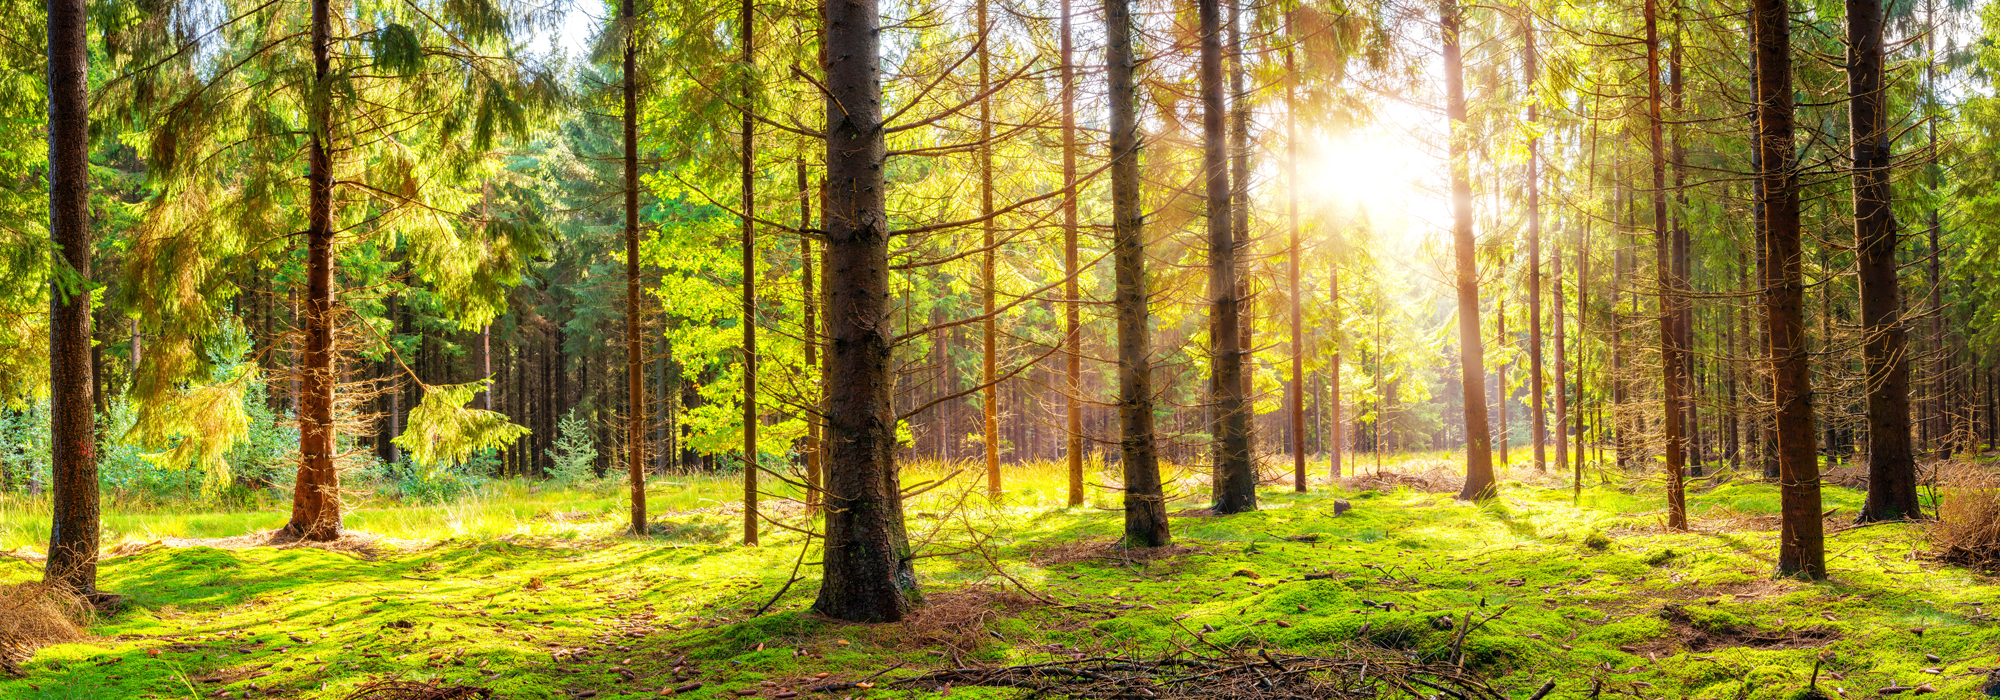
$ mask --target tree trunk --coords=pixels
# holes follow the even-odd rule
[[[1668,191],[1666,184],[1666,149],[1663,137],[1662,97],[1657,0],[1645,0],[1644,15],[1647,49],[1648,109],[1652,184],[1651,197],[1656,256],[1656,271],[1661,289],[1658,306],[1662,353],[1661,362],[1663,377],[1664,449],[1668,510],[1667,527],[1673,530],[1687,530],[1685,494],[1683,483],[1686,451],[1685,424],[1686,364],[1682,357],[1679,308],[1684,301],[1684,284],[1674,263],[1672,233],[1669,229]]]
[[[751,110],[753,88],[747,81],[741,91],[742,109],[740,128],[740,194],[742,263],[741,268],[742,281],[743,387],[742,410],[744,489],[744,544],[758,545],[759,417],[757,392],[759,364],[757,341],[756,288],[755,208],[754,169],[755,160],[754,123]],[[741,59],[746,69],[754,67],[754,8],[752,0],[742,0],[739,18]]]
[[[818,333],[817,314],[818,288],[814,280],[813,237],[805,233],[801,238],[801,298],[805,370],[809,373],[818,368]],[[809,515],[817,514],[822,503],[823,474],[821,456],[819,404],[813,404],[805,413],[807,428],[804,458],[805,462],[806,506]],[[796,180],[800,199],[799,228],[802,233],[811,229],[811,214],[812,192],[805,159],[801,156],[796,162]]]
[[[836,312],[826,318],[828,345],[823,380],[827,406],[826,427],[827,510],[822,585],[813,609],[820,614],[846,621],[889,622],[902,620],[920,601],[904,519],[894,454],[896,443],[889,337],[888,217],[885,208],[885,147],[881,119],[879,0],[854,0],[826,3],[825,37],[829,55],[843,57],[827,66],[826,156],[828,181],[825,223],[825,305]]]
[[[1072,57],[1072,16],[1070,0],[1060,0],[1060,72],[1062,105],[1064,208],[1064,269],[1066,277],[1064,315],[1065,368],[1066,452],[1068,467],[1068,504],[1074,506],[1084,504],[1083,432],[1080,395],[1081,387],[1080,305],[1079,301],[1078,210],[1076,196],[1076,161],[1075,78]]]
[[[1480,334],[1478,274],[1473,226],[1472,198],[1467,151],[1469,138],[1459,30],[1460,19],[1457,0],[1441,0],[1439,6],[1449,127],[1448,152],[1451,186],[1461,384],[1464,400],[1464,427],[1466,435],[1466,480],[1459,499],[1481,500],[1498,495],[1492,465],[1491,440],[1485,403],[1483,341]]]
[[[620,13],[624,44],[622,54],[622,130],[623,148],[626,302],[625,316],[627,381],[628,471],[630,506],[630,533],[643,537],[647,532],[644,439],[646,408],[644,389],[644,363],[639,321],[640,311],[638,128],[637,53],[635,0],[620,0]]]
[[[1330,374],[1331,394],[1330,398],[1332,443],[1330,461],[1331,475],[1335,480],[1343,476],[1343,453],[1347,445],[1346,435],[1342,429],[1343,415],[1341,380],[1342,351],[1344,345],[1343,320],[1339,287],[1339,267],[1337,262],[1329,262],[1328,272],[1329,284],[1329,295],[1332,319],[1330,332],[1333,349]]]
[[[1802,312],[1803,291],[1797,166],[1793,161],[1793,98],[1788,5],[1781,0],[1752,0],[1751,13],[1756,26],[1757,86],[1757,149],[1762,167],[1757,174],[1763,185],[1765,224],[1762,234],[1769,257],[1762,282],[1766,319],[1771,332],[1769,352],[1773,365],[1779,451],[1781,522],[1777,574],[1815,579],[1825,576],[1819,471],[1814,452],[1812,390]]]
[[[983,244],[981,279],[983,307],[982,332],[982,404],[984,420],[984,452],[989,500],[999,500],[1002,494],[999,460],[1000,441],[997,414],[998,392],[996,350],[996,265],[992,155],[992,112],[989,39],[991,31],[987,0],[978,0],[976,10],[979,37],[978,52],[978,67],[980,99],[979,108],[980,125],[978,150]]]
[[[1109,105],[1110,168],[1115,276],[1115,308],[1117,328],[1120,421],[1125,544],[1129,547],[1162,547],[1172,542],[1155,445],[1148,300],[1149,290],[1146,278],[1137,104],[1130,0],[1105,0],[1107,89]]]
[[[1229,73],[1228,78],[1231,232],[1235,245],[1231,263],[1236,266],[1235,283],[1239,335],[1238,350],[1242,357],[1241,383],[1244,400],[1244,452],[1256,470],[1255,444],[1256,430],[1254,340],[1254,295],[1251,288],[1247,256],[1251,241],[1248,233],[1251,202],[1249,197],[1250,159],[1249,126],[1250,106],[1247,93],[1241,26],[1241,18],[1246,0],[1227,0],[1226,55]]]
[[[1891,146],[1886,121],[1887,98],[1883,83],[1884,37],[1882,0],[1847,0],[1849,60],[1848,64],[1853,170],[1853,197],[1858,275],[1866,372],[1869,454],[1869,492],[1858,518],[1861,522],[1922,517],[1910,440],[1909,389],[1906,331],[1902,318],[1898,271],[1898,235],[1891,206],[1893,201]]]
[[[1544,365],[1542,335],[1541,219],[1539,191],[1539,135],[1530,136],[1527,146],[1527,199],[1529,275],[1528,293],[1531,412],[1534,467],[1538,473],[1546,471],[1547,420],[1544,411]],[[1531,135],[1539,119],[1539,101],[1535,97],[1538,65],[1533,21],[1531,16],[1524,26],[1525,46],[1524,56],[1526,85],[1529,91],[1528,118]],[[1562,449],[1558,445],[1558,465],[1562,462]],[[1560,336],[1558,332],[1558,362],[1560,366]],[[1560,415],[1563,400],[1559,397],[1557,411]],[[1560,317],[1560,302],[1556,316]],[[1559,414],[1557,425],[1563,422]],[[1560,283],[1558,274],[1558,295]]]
[[[1233,209],[1225,125],[1221,0],[1199,0],[1200,28],[1200,89],[1203,107],[1204,165],[1209,276],[1212,411],[1215,459],[1213,482],[1213,511],[1218,514],[1230,514],[1255,510],[1257,475],[1250,450],[1241,340],[1239,285],[1237,281],[1237,242],[1231,232]]]
[[[1286,97],[1288,216],[1288,276],[1290,309],[1291,377],[1288,389],[1291,433],[1291,450],[1294,458],[1295,490],[1304,493],[1307,489],[1302,361],[1307,347],[1302,331],[1302,299],[1300,287],[1302,249],[1300,241],[1298,153],[1296,81],[1288,77],[1296,74],[1292,46],[1289,42],[1284,53],[1286,68]],[[1291,40],[1291,15],[1288,11],[1285,17],[1286,35]]]
[[[49,229],[60,267],[51,274],[50,331],[52,520],[44,580],[83,595],[96,595],[100,520],[91,360],[91,234],[89,226],[89,124],[87,10],[84,0],[50,0],[47,4],[49,119],[48,145]]]
[[[298,372],[301,376],[299,411],[301,464],[295,482],[293,510],[286,533],[312,542],[338,539],[342,527],[339,476],[335,463],[334,364],[332,267],[333,263],[332,193],[330,96],[326,90],[316,88],[308,105],[310,125],[309,150],[306,290],[301,319],[306,342]],[[311,41],[315,85],[322,87],[329,78],[331,33],[328,0],[312,0]]]

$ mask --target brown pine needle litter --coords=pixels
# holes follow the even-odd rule
[[[1352,652],[1342,656],[1313,656],[1256,650],[1253,654],[1234,650],[1227,654],[1205,655],[1189,653],[1159,658],[1101,657],[1002,667],[967,667],[948,669],[894,681],[895,687],[931,689],[971,686],[1012,688],[1029,691],[1031,696],[1133,700],[1239,700],[1251,698],[1285,698],[1308,700],[1387,697],[1401,692],[1424,698],[1440,692],[1452,698],[1502,700],[1509,695],[1488,685],[1480,678],[1455,664],[1417,661],[1401,654]]]
[[[42,582],[36,581],[0,586],[0,674],[23,675],[19,665],[26,662],[36,650],[47,646],[86,639],[88,635],[83,628],[90,616],[90,608],[82,599]]]
[[[475,686],[455,685],[446,685],[439,681],[426,682],[389,678],[382,678],[365,683],[346,696],[346,700],[458,700],[487,699],[495,697],[492,690]]]

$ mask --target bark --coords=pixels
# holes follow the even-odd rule
[[[1215,461],[1213,481],[1213,511],[1221,515],[1255,510],[1257,476],[1249,445],[1249,421],[1245,397],[1237,258],[1237,242],[1231,232],[1233,211],[1226,142],[1223,70],[1222,23],[1220,0],[1199,0],[1200,27],[1200,89],[1203,106],[1204,166],[1209,276],[1212,408]]]
[[[1547,427],[1544,409],[1544,365],[1542,335],[1541,223],[1539,180],[1540,136],[1532,136],[1528,141],[1526,166],[1529,270],[1528,291],[1530,378],[1533,454],[1534,466],[1537,472],[1547,472],[1546,454]],[[1524,28],[1525,42],[1524,60],[1526,85],[1530,93],[1527,119],[1532,129],[1539,119],[1539,104],[1535,94],[1538,69],[1534,26],[1530,17]],[[1558,381],[1558,425],[1562,425],[1561,416],[1560,381]],[[1558,365],[1560,365],[1560,333],[1557,334]],[[1559,444],[1557,452],[1560,465],[1562,450]],[[1556,292],[1560,295],[1559,272]],[[1560,301],[1558,301],[1558,320],[1560,316]]]
[[[89,226],[89,124],[87,15],[85,0],[50,0],[47,4],[48,63],[46,76],[49,93],[48,149],[49,229],[60,269],[51,275],[49,360],[51,384],[51,531],[43,580],[82,595],[96,595],[100,516],[93,396],[91,293],[91,234]]]
[[[1684,284],[1673,258],[1672,233],[1669,229],[1668,191],[1666,184],[1666,150],[1663,137],[1662,95],[1657,0],[1645,0],[1644,15],[1647,49],[1648,103],[1652,187],[1651,196],[1656,256],[1656,271],[1661,289],[1658,306],[1662,353],[1661,364],[1663,376],[1664,449],[1668,510],[1667,527],[1674,530],[1687,530],[1684,474],[1686,449],[1684,405],[1687,381],[1680,328],[1680,305],[1685,301]]]
[[[300,378],[299,411],[301,464],[296,478],[292,516],[285,530],[288,534],[311,541],[330,541],[339,538],[342,527],[339,476],[335,463],[334,368],[332,261],[333,250],[332,197],[330,95],[326,89],[316,87],[308,104],[310,126],[309,148],[306,292],[301,313],[305,345],[298,371]],[[329,77],[331,32],[328,0],[312,0],[311,39],[315,86],[323,86]]]
[[[1553,300],[1552,329],[1555,383],[1552,409],[1556,434],[1553,442],[1554,452],[1554,463],[1558,469],[1568,466],[1567,451],[1568,442],[1565,434],[1568,423],[1568,406],[1567,388],[1570,366],[1565,353],[1565,331],[1564,310],[1566,304],[1562,258],[1558,245],[1551,258],[1551,289]],[[1580,468],[1576,475],[1575,486],[1580,488],[1581,474]],[[1582,399],[1579,385],[1578,400]]]
[[[996,232],[995,228],[992,159],[992,110],[990,66],[988,1],[978,0],[976,9],[979,34],[978,59],[979,89],[981,96],[979,107],[980,133],[978,150],[983,244],[981,279],[984,318],[982,322],[982,405],[984,417],[984,447],[989,499],[998,500],[1002,494],[999,455],[1000,442],[997,415],[998,402],[996,316]]]
[[[1450,124],[1448,152],[1451,185],[1460,366],[1466,440],[1466,477],[1460,500],[1483,500],[1497,495],[1498,491],[1493,472],[1490,435],[1485,404],[1483,341],[1480,334],[1478,274],[1473,226],[1472,198],[1467,151],[1469,145],[1459,27],[1460,18],[1457,0],[1441,0],[1439,6],[1447,103],[1446,111]]]
[[[1306,458],[1304,445],[1305,425],[1304,421],[1302,359],[1306,349],[1302,328],[1302,299],[1300,289],[1301,254],[1299,213],[1298,136],[1296,122],[1296,82],[1288,77],[1286,81],[1286,97],[1288,212],[1288,274],[1290,310],[1291,370],[1289,386],[1289,399],[1292,453],[1294,458],[1295,490],[1302,493],[1307,490]],[[1292,46],[1288,44],[1284,54],[1287,76],[1296,74]],[[1291,14],[1285,16],[1286,34],[1291,39]]]
[[[757,344],[756,287],[756,254],[754,166],[755,160],[755,124],[751,110],[753,88],[746,79],[740,98],[743,104],[740,125],[739,157],[740,161],[741,263],[743,358],[743,394],[742,405],[744,480],[744,544],[753,546],[758,544],[759,413],[757,399],[759,356]],[[752,0],[742,0],[739,18],[741,59],[746,70],[754,66],[754,6]]]
[[[1577,407],[1575,427],[1575,455],[1573,499],[1580,501],[1582,480],[1588,451],[1585,442],[1589,427],[1586,422],[1585,401],[1587,364],[1584,349],[1588,334],[1589,226],[1587,218],[1586,223],[1578,230],[1576,246],[1577,268],[1575,287],[1577,291],[1575,345],[1573,352],[1575,359],[1574,389]],[[1592,166],[1589,170],[1594,192],[1596,165],[1596,130],[1593,126],[1592,143]],[[1599,434],[1601,445],[1602,427],[1600,419]]]
[[[1105,0],[1106,57],[1115,284],[1114,303],[1117,323],[1119,397],[1125,545],[1129,547],[1158,547],[1170,544],[1171,539],[1156,450],[1148,315],[1149,290],[1146,278],[1137,104],[1132,39],[1131,0]]]
[[[1330,463],[1331,475],[1335,480],[1343,476],[1343,453],[1346,446],[1346,434],[1342,429],[1343,411],[1341,384],[1342,353],[1344,337],[1342,330],[1344,318],[1341,311],[1339,288],[1339,268],[1337,263],[1330,263],[1328,271],[1329,283],[1329,294],[1332,316],[1331,330],[1333,349],[1329,381],[1332,387],[1330,401],[1332,415],[1331,426],[1332,439]]]
[[[1081,413],[1081,369],[1078,237],[1078,211],[1076,197],[1076,90],[1072,52],[1073,44],[1070,0],[1060,0],[1060,70],[1062,107],[1064,207],[1064,264],[1065,276],[1064,335],[1066,347],[1064,372],[1066,432],[1066,452],[1068,468],[1068,504],[1074,506],[1084,504],[1083,439]]]
[[[644,461],[646,407],[644,389],[644,363],[639,320],[640,310],[639,220],[638,122],[637,51],[635,0],[620,0],[620,13],[624,44],[622,55],[622,129],[623,149],[626,303],[625,315],[627,383],[628,471],[630,502],[630,533],[643,536],[647,533],[647,522]]]
[[[1244,400],[1245,452],[1255,466],[1255,437],[1256,427],[1254,374],[1254,295],[1251,289],[1246,256],[1251,243],[1248,232],[1251,201],[1248,195],[1251,151],[1249,136],[1250,105],[1247,99],[1246,80],[1241,27],[1244,0],[1228,0],[1226,60],[1228,64],[1229,146],[1231,235],[1236,244],[1232,259],[1236,268],[1235,287],[1240,339],[1237,347],[1243,359],[1241,377]]]
[[[1781,0],[1752,0],[1751,13],[1756,26],[1757,86],[1757,142],[1765,217],[1762,235],[1769,258],[1762,282],[1766,322],[1770,330],[1769,352],[1773,365],[1780,476],[1781,522],[1777,575],[1815,579],[1825,576],[1819,471],[1814,452],[1812,393],[1802,313],[1803,292],[1797,164],[1793,160],[1793,101],[1788,4]]]
[[[1870,487],[1858,518],[1861,522],[1922,517],[1911,440],[1906,330],[1902,317],[1897,258],[1898,234],[1891,205],[1893,201],[1891,144],[1886,121],[1887,95],[1883,86],[1884,24],[1882,0],[1847,0],[1849,101],[1853,165],[1853,197],[1858,275],[1866,372]]]
[[[881,120],[879,0],[827,2],[824,34],[829,56],[827,75],[826,145],[825,288],[827,354],[823,378],[827,408],[825,429],[827,504],[822,586],[812,609],[834,619],[863,622],[899,622],[921,601],[904,520],[894,455],[896,443],[889,335],[888,217],[885,208],[885,146]]]
[[[814,280],[814,260],[811,236],[801,236],[801,298],[804,346],[805,369],[809,373],[817,368],[819,343],[817,317],[818,288]],[[805,458],[806,507],[809,515],[817,513],[822,502],[823,474],[821,454],[820,425],[822,418],[818,410],[809,410],[804,413],[807,426]],[[800,198],[799,229],[804,232],[811,227],[812,192],[805,161],[802,156],[796,162],[796,175]]]

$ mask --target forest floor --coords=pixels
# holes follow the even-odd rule
[[[1549,698],[1801,698],[1812,683],[1827,697],[1873,697],[1900,689],[1959,697],[1980,696],[2000,658],[2000,626],[1983,607],[2000,605],[1996,580],[1928,560],[1925,525],[1847,526],[1861,493],[1834,485],[1826,489],[1829,581],[1814,583],[1772,580],[1778,504],[1774,485],[1727,474],[1689,485],[1693,532],[1666,532],[1657,484],[1589,484],[1576,504],[1563,478],[1511,471],[1499,498],[1481,506],[1455,501],[1440,478],[1358,477],[1302,495],[1275,481],[1260,492],[1261,511],[1222,518],[1187,510],[1173,520],[1175,548],[1142,556],[1116,548],[1121,515],[1102,506],[1062,507],[1044,465],[997,507],[955,485],[913,499],[908,508],[927,608],[906,623],[853,626],[810,614],[817,577],[796,533],[771,527],[759,548],[734,545],[742,513],[727,501],[735,483],[723,477],[674,481],[707,496],[666,499],[650,539],[615,535],[625,508],[613,495],[520,505],[516,531],[420,539],[408,531],[328,548],[251,546],[258,540],[125,539],[101,565],[101,587],[130,597],[126,610],[94,622],[89,640],[41,648],[19,679],[0,676],[0,698],[346,698],[387,678],[490,690],[493,698],[682,698],[688,700],[1025,696],[1025,690],[896,682],[933,670],[1095,659],[1272,653],[1330,657],[1360,653],[1462,665],[1502,697],[1522,699],[1554,680]],[[0,557],[0,584],[39,578],[36,561]],[[1390,465],[1402,473],[1448,474],[1448,460]],[[349,521],[389,523],[382,512]],[[781,500],[773,513],[803,517]],[[859,682],[822,695],[813,687]],[[1336,516],[1336,497],[1354,506]]]

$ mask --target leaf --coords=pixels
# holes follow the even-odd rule
[[[422,71],[424,62],[423,49],[414,30],[400,23],[391,23],[378,31],[371,45],[374,66],[402,76],[410,76]]]

